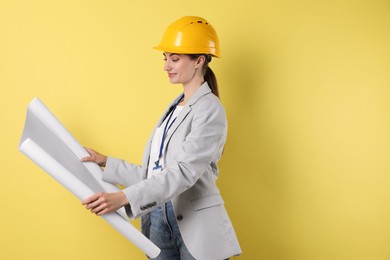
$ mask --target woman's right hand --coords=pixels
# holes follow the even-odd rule
[[[90,156],[82,158],[81,161],[82,162],[94,162],[100,166],[103,167],[105,167],[107,160],[107,156],[104,155],[99,153],[94,150],[90,148],[86,148],[85,146],[85,148],[90,155]]]

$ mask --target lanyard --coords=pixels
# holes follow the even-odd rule
[[[165,125],[164,130],[161,141],[159,155],[158,160],[154,162],[155,166],[154,165],[153,170],[161,169],[162,171],[162,165],[160,165],[160,160],[162,157],[163,149],[166,136],[168,131],[176,120],[176,117],[173,119],[171,123],[170,122],[176,108],[176,104],[171,111],[168,117],[167,121]]]

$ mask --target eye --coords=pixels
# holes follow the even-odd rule
[[[180,60],[180,56],[178,55],[171,55],[170,58],[172,62],[176,62]]]

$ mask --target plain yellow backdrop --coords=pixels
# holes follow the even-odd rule
[[[28,102],[37,96],[43,101],[83,145],[92,147],[104,153],[139,163],[145,143],[157,120],[172,98],[181,92],[181,86],[170,85],[163,68],[162,55],[151,47],[158,43],[167,25],[184,15],[199,15],[209,20],[219,33],[222,49],[222,58],[213,60],[211,65],[219,80],[221,96],[229,121],[229,133],[224,155],[220,163],[219,185],[244,253],[239,259],[290,260],[390,260],[390,2],[386,0],[307,1],[303,0],[169,1],[0,0],[0,77],[1,99],[0,158],[2,167],[0,181],[0,259],[144,259],[144,254],[101,219],[89,213],[76,198],[19,152],[17,148],[22,131]]]

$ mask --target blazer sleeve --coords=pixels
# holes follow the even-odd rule
[[[192,187],[197,181],[209,168],[212,162],[217,162],[220,158],[226,138],[227,128],[227,123],[224,110],[218,99],[206,98],[194,106],[192,112],[192,120],[185,123],[190,125],[190,130],[182,142],[174,142],[168,145],[166,152],[166,167],[162,172],[154,174],[149,178],[135,184],[123,190],[126,195],[132,210],[128,214],[130,218],[137,218],[152,210],[153,208],[162,204]],[[175,138],[175,133],[171,139]]]
[[[105,181],[116,185],[120,185],[128,187],[143,180],[142,173],[142,169],[140,165],[133,164],[123,160],[111,157],[110,156],[107,160],[105,169],[104,170],[102,178]]]

